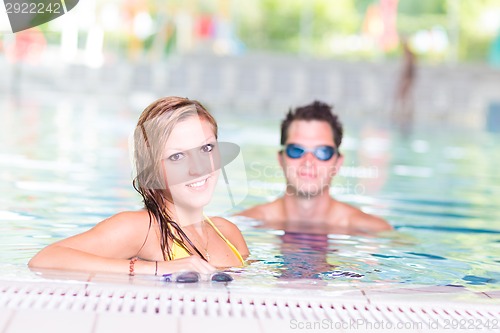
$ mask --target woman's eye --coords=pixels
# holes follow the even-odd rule
[[[168,157],[169,160],[174,161],[178,161],[182,159],[183,157],[184,159],[184,154],[182,153],[177,153],[175,154],[174,154]]]
[[[204,152],[211,152],[214,148],[214,144],[206,144],[201,147],[201,151]]]

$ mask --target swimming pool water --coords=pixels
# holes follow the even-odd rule
[[[332,194],[339,199],[386,218],[397,230],[376,236],[331,234],[327,235],[302,234],[261,228],[258,221],[237,217],[231,219],[241,227],[251,252],[248,267],[231,269],[241,285],[268,286],[272,288],[295,283],[304,288],[330,290],[344,285],[373,284],[454,286],[480,292],[500,289],[500,214],[497,209],[500,202],[500,177],[497,170],[500,159],[498,134],[448,129],[430,125],[405,134],[379,123],[346,123],[346,135],[341,148],[346,157],[343,170],[333,183]],[[23,269],[29,258],[45,245],[87,229],[108,216],[120,211],[140,208],[140,199],[131,186],[131,171],[128,148],[128,139],[141,109],[115,99],[103,100],[72,96],[57,102],[24,98],[20,100],[2,99],[0,111],[0,201],[0,264],[5,268]],[[250,115],[231,114],[228,110],[214,110],[221,130],[219,139],[238,143],[241,147],[246,169],[246,185],[231,190],[248,195],[233,211],[274,198],[283,192],[283,179],[276,160],[279,139],[278,118],[265,119]],[[242,179],[230,179],[232,183],[241,184]],[[220,211],[227,215],[232,212],[220,207]],[[217,211],[217,202],[211,209]]]

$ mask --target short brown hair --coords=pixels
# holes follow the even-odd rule
[[[298,120],[305,120],[307,121],[312,120],[325,121],[332,127],[333,137],[336,147],[338,149],[342,141],[343,133],[343,128],[341,123],[339,120],[337,115],[332,112],[333,107],[323,102],[315,101],[313,103],[293,109],[290,109],[285,118],[281,124],[281,146],[286,143],[288,135],[288,129],[293,121]]]

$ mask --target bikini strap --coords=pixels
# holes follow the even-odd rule
[[[215,225],[205,213],[203,213],[203,215],[206,220],[215,231],[227,244],[242,264],[244,264],[244,260],[239,252],[236,248],[222,233]]]

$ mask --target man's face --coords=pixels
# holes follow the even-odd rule
[[[338,154],[334,141],[333,132],[329,124],[325,121],[321,121],[313,120],[309,121],[303,120],[294,120],[288,129],[288,137],[282,152],[278,156],[281,165],[284,171],[287,183],[287,189],[288,193],[306,197],[313,197],[329,191],[329,186],[332,178],[341,166],[344,158]],[[287,155],[286,146],[292,144],[299,145],[299,153],[302,147],[306,151],[301,157],[293,158]],[[334,155],[327,160],[321,160],[316,155],[324,159],[328,156],[329,147],[333,147],[335,151]],[[317,153],[313,153],[316,149]],[[297,157],[297,153],[293,156]]]

